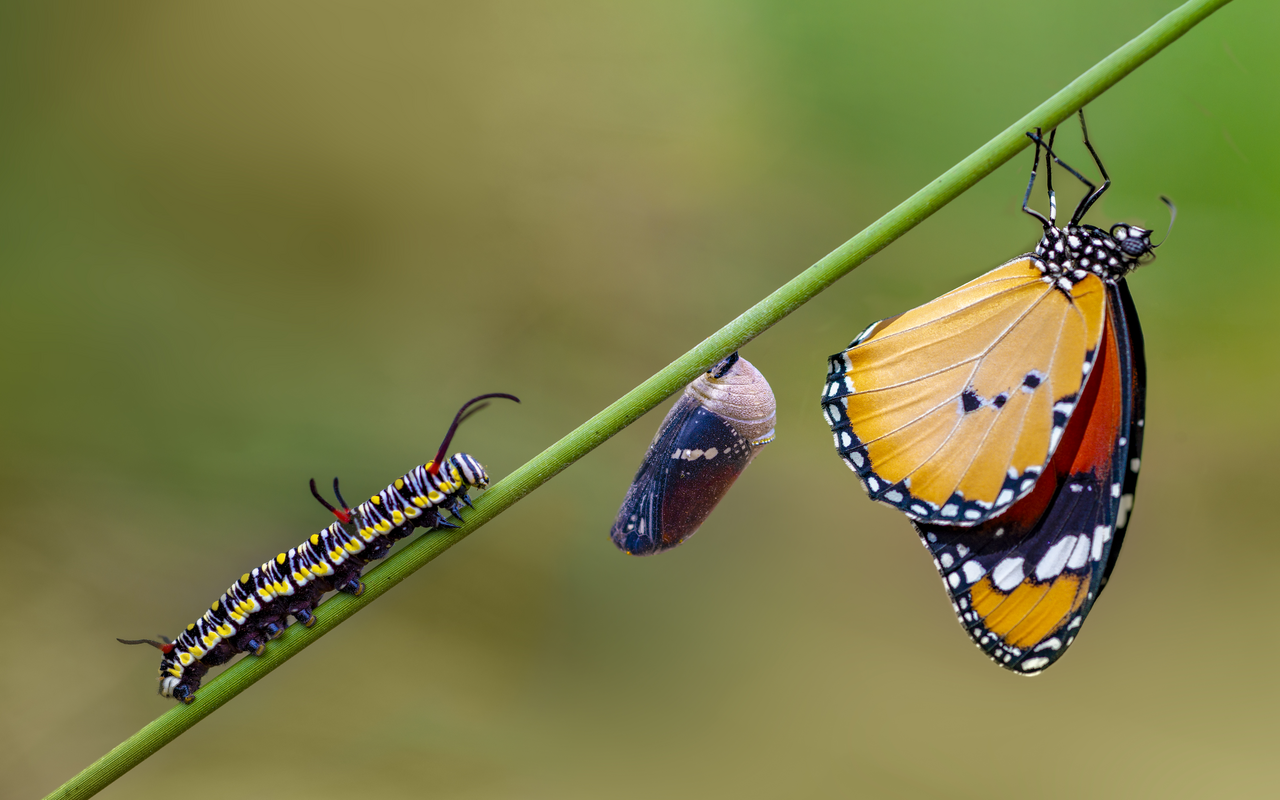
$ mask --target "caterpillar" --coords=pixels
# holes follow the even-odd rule
[[[519,399],[510,394],[492,393],[472,398],[459,409],[434,459],[409,471],[353,510],[345,504],[335,477],[333,491],[341,507],[334,507],[318,492],[314,479],[310,483],[312,495],[338,519],[299,545],[243,575],[200,617],[176,638],[168,642],[116,639],[126,645],[148,644],[162,651],[158,693],[190,705],[208,668],[226,663],[241,651],[261,656],[267,642],[281,635],[291,616],[307,628],[317,621],[314,612],[323,595],[333,590],[359,597],[366,587],[360,579],[365,565],[386,556],[395,542],[408,536],[416,527],[431,530],[459,527],[445,518],[448,514],[460,520],[463,505],[470,507],[469,488],[487,488],[489,478],[479,461],[460,451],[444,461],[444,455],[460,423],[470,414],[466,411],[478,402],[492,398]]]

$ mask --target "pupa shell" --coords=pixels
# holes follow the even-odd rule
[[[776,401],[768,382],[758,370],[735,352],[688,385],[660,426],[627,493],[610,533],[614,544],[631,555],[649,555],[674,547],[695,533],[757,453],[775,438]]]

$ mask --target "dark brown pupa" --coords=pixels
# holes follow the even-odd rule
[[[610,533],[614,544],[631,555],[650,555],[674,547],[695,533],[761,448],[775,438],[776,401],[767,380],[756,368],[735,352],[688,385],[660,426],[627,493]]]

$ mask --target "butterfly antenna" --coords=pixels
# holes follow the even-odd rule
[[[343,503],[344,508],[340,510],[336,508],[321,496],[316,487],[315,480],[311,478],[310,483],[310,487],[312,495],[341,522],[346,523],[350,522],[351,517],[350,510],[345,507],[345,503]],[[340,495],[338,500],[342,502]],[[336,487],[336,477],[335,479],[335,489]]]
[[[1162,240],[1159,245],[1152,245],[1153,248],[1163,245],[1169,237],[1177,214],[1177,209],[1175,204],[1168,197],[1161,195],[1160,200],[1168,206],[1171,216],[1169,226],[1165,236]]]
[[[429,474],[438,474],[445,454],[457,429],[464,418],[468,408],[480,401],[492,398],[502,398],[520,402],[518,398],[513,395],[504,393],[490,393],[473,398],[466,402],[459,410],[428,470]]]

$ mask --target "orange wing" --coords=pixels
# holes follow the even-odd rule
[[[841,455],[859,476],[872,499],[891,504],[920,522],[972,526],[995,516],[1030,491],[1056,449],[1095,359],[1106,316],[1106,285],[1091,273],[1068,291],[1046,281],[1029,256],[1022,256],[923,306],[870,326],[842,353],[832,356],[823,405]]]

